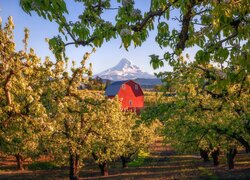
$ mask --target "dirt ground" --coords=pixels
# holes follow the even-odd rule
[[[117,162],[114,162],[109,165],[109,177],[102,177],[97,166],[92,163],[87,165],[81,169],[80,174],[81,179],[124,179],[129,180],[134,179],[138,180],[143,179],[157,179],[161,180],[170,179],[250,179],[250,155],[243,152],[239,152],[236,157],[235,169],[231,170],[228,170],[225,157],[223,156],[220,157],[220,163],[219,167],[214,168],[211,160],[205,164],[198,155],[178,155],[167,146],[162,146],[160,141],[153,146],[151,155],[145,159],[142,165],[135,167],[121,168],[121,164]],[[57,170],[25,170],[21,172],[15,170],[15,164],[14,159],[8,158],[2,158],[0,162],[0,179],[48,179],[68,179],[68,168],[61,168]]]

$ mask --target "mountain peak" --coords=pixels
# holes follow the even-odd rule
[[[118,62],[121,63],[127,63],[131,64],[133,63],[129,60],[125,58],[123,58]]]
[[[135,66],[132,64],[132,62],[125,58],[122,58],[117,65],[112,68],[112,69],[117,70],[121,70],[125,68],[127,68],[131,66]]]
[[[156,78],[156,77],[146,72],[142,71],[139,67],[135,65],[129,60],[125,58],[122,58],[117,65],[100,73],[95,75],[96,76],[98,76],[104,79],[107,79],[115,81],[124,80],[135,79],[139,78],[152,79]]]

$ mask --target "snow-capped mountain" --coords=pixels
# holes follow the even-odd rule
[[[122,59],[121,59],[119,63],[115,66],[102,72],[95,75],[95,77],[99,76],[100,77],[103,79],[108,79],[114,81],[126,80],[131,79],[139,79],[137,78],[144,79],[153,79],[157,78],[155,76],[143,71],[137,66],[135,65],[130,61],[124,58]]]

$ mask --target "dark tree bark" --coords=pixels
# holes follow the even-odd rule
[[[78,180],[79,178],[79,157],[78,155],[70,154],[70,170],[69,179],[72,180]]]
[[[99,167],[101,171],[101,175],[106,176],[110,175],[108,173],[108,165],[107,161],[105,161],[103,162],[98,164]],[[99,160],[98,159],[98,158],[95,153],[92,153],[92,155],[95,161]]]
[[[208,150],[200,149],[200,155],[202,159],[203,157],[204,162],[208,162],[209,160],[209,154],[208,156],[209,151]]]
[[[23,157],[18,153],[19,154],[15,154],[15,156],[17,164],[17,170],[21,170],[20,171],[24,170],[23,163]]]
[[[221,129],[215,126],[215,127],[212,128],[217,131],[219,134],[223,134],[228,136],[236,140],[240,143],[245,147],[246,153],[249,153],[250,151],[250,145],[248,141],[241,136],[239,135],[241,134],[233,133],[228,133],[228,130],[226,129]]]
[[[215,148],[212,152],[211,155],[213,159],[214,166],[218,166],[219,164],[219,155],[220,151],[219,148]]]
[[[102,162],[104,163],[99,163],[98,165],[101,171],[101,174],[104,176],[108,176],[109,175],[108,172],[108,165],[106,161]]]
[[[232,138],[233,138],[240,142],[245,148],[247,154],[248,153],[250,152],[250,145],[248,141],[241,136],[235,133],[234,132],[232,136],[231,134]]]
[[[130,158],[123,156],[120,157],[122,161],[122,166],[123,168],[127,168],[128,167],[128,163]]]
[[[235,157],[237,153],[237,149],[235,148],[230,148],[227,154],[227,158],[228,164],[229,169],[233,169],[234,167]]]

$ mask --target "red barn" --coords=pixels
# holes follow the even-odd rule
[[[118,81],[111,84],[106,88],[105,95],[109,97],[109,98],[113,98],[114,96],[118,95],[118,98],[121,100],[123,109],[130,109],[135,110],[138,114],[140,111],[144,106],[144,95],[142,90],[139,84],[131,80],[127,80],[129,81]]]

